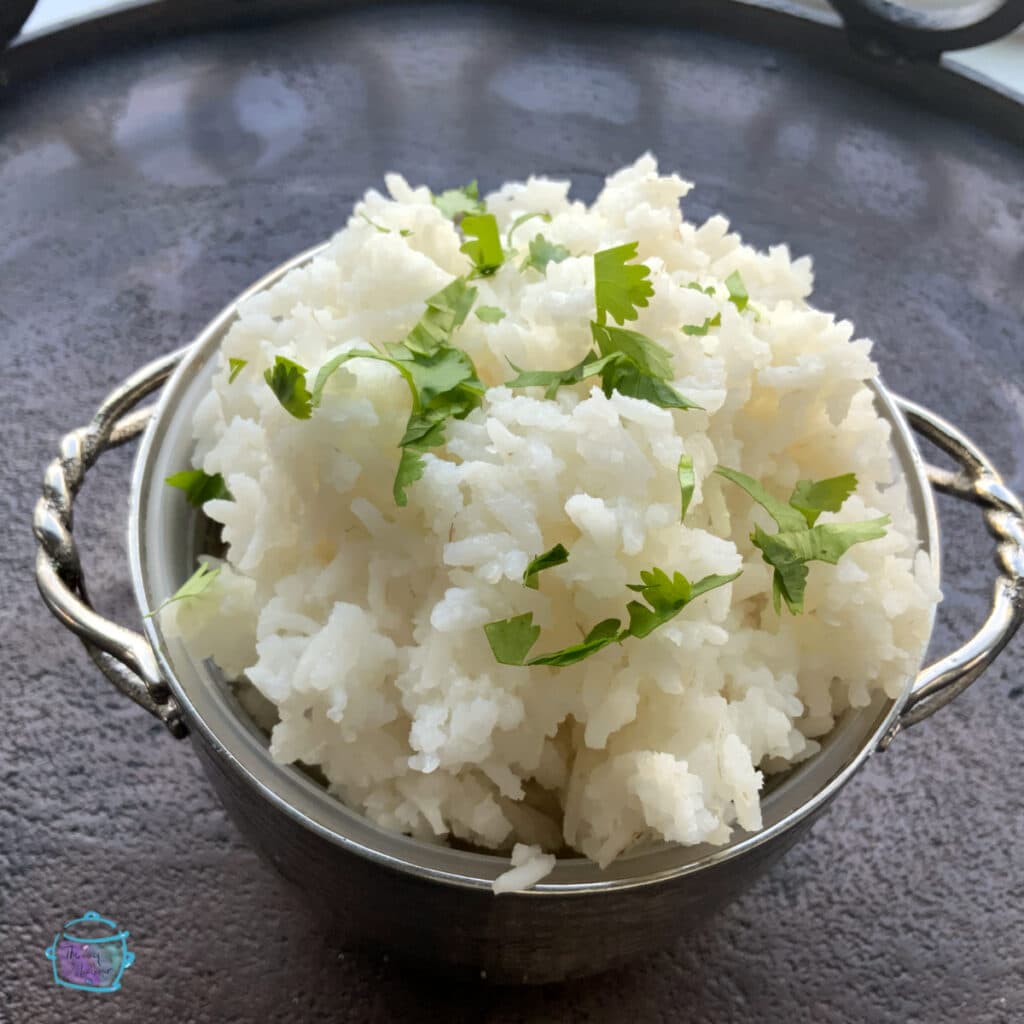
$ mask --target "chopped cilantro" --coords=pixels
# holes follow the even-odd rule
[[[559,387],[576,383],[592,375],[600,374],[604,393],[609,396],[616,390],[627,396],[643,399],[665,408],[695,409],[700,407],[677,392],[668,382],[672,376],[669,351],[643,334],[626,329],[592,322],[591,328],[596,347],[578,364],[563,371],[526,371],[510,363],[519,376],[505,385],[511,388],[537,386],[546,387],[545,398],[553,398]]]
[[[649,603],[650,609],[636,600],[627,604],[630,620],[627,635],[642,638],[677,615],[688,603],[707,592],[722,586],[736,579],[742,571],[727,575],[709,575],[693,584],[679,572],[675,572],[671,578],[662,569],[654,568],[648,572],[641,572],[641,584],[628,585],[630,589],[640,594]]]
[[[649,281],[650,271],[644,264],[627,265],[630,260],[636,258],[639,242],[633,242],[594,253],[596,316],[597,324],[604,325],[608,314],[620,325],[638,318],[637,307],[647,307],[649,298],[654,294],[653,287]]]
[[[622,622],[616,618],[609,618],[600,622],[589,631],[582,642],[531,659],[527,664],[534,665],[545,665],[556,668],[565,667],[583,660],[613,642],[621,641],[620,627]]]
[[[735,271],[726,278],[725,284],[729,294],[729,299],[741,313],[747,307],[749,300],[749,296],[742,278],[737,270]]]
[[[546,399],[553,399],[559,387],[576,383],[588,377],[601,373],[607,365],[620,359],[621,353],[614,353],[601,359],[596,352],[591,351],[578,364],[563,371],[524,370],[509,361],[510,365],[519,375],[505,385],[510,388],[540,386],[546,389],[545,395]]]
[[[199,469],[181,471],[165,478],[165,483],[184,491],[187,501],[195,507],[200,507],[206,502],[212,500],[234,500],[232,495],[220,473],[210,475]]]
[[[390,229],[375,222],[364,213],[360,212],[359,215],[366,223],[374,228],[378,233],[390,233]]]
[[[714,286],[709,285],[703,288],[698,282],[694,281],[688,283],[685,287],[691,290],[695,290],[704,294],[711,296],[715,295],[716,290],[715,290]]]
[[[838,512],[843,504],[856,488],[857,479],[855,474],[849,473],[815,482],[808,480],[799,480],[788,503],[802,513],[809,527],[813,527],[821,511]]]
[[[672,375],[669,351],[643,334],[619,327],[614,327],[591,322],[592,337],[602,357],[608,357],[617,352],[622,358],[607,362],[602,371],[602,383],[605,394],[610,396],[615,389],[625,396],[643,399],[665,408],[696,409],[701,407],[680,394],[668,383]]]
[[[527,212],[519,216],[513,222],[508,231],[506,237],[506,248],[512,249],[512,237],[516,230],[523,224],[534,218],[539,218],[544,222],[549,224],[552,219],[550,213],[543,211]]]
[[[708,591],[727,584],[739,576],[739,572],[727,576],[711,575],[693,584],[677,571],[671,578],[662,570],[655,568],[648,572],[641,572],[641,584],[630,585],[630,589],[641,594],[651,607],[634,600],[628,603],[629,624],[623,629],[621,620],[616,618],[602,620],[586,634],[582,642],[527,660],[528,653],[540,635],[540,628],[533,625],[533,615],[529,613],[485,624],[484,629],[496,661],[508,665],[545,665],[553,667],[564,667],[581,661],[613,642],[621,643],[630,637],[641,638],[678,615],[687,604]]]
[[[248,360],[237,358],[229,358],[229,384],[234,382],[234,381],[247,364]]]
[[[816,482],[806,480],[798,482],[788,503],[784,503],[770,495],[756,480],[738,471],[719,466],[715,471],[742,488],[769,513],[779,527],[778,532],[770,535],[756,525],[750,541],[761,550],[765,562],[773,567],[773,603],[776,613],[780,612],[782,599],[792,615],[803,612],[808,561],[823,561],[834,565],[853,545],[883,537],[891,520],[887,515],[871,520],[848,523],[814,524],[822,511],[838,511],[856,487],[856,475],[848,474]]]
[[[459,249],[473,261],[476,275],[484,276],[492,275],[502,264],[505,257],[501,245],[496,219],[493,214],[469,214],[463,217],[461,227],[464,233],[469,239]]]
[[[452,334],[465,320],[476,298],[476,289],[468,285],[464,278],[458,278],[426,301],[427,310],[403,342],[386,345],[387,354],[372,350],[350,350],[331,359],[318,372],[312,392],[312,406],[320,406],[327,381],[344,363],[352,359],[365,358],[386,362],[397,370],[406,381],[412,398],[412,410],[400,445],[402,452],[393,488],[396,505],[407,505],[406,487],[422,477],[425,466],[422,453],[445,442],[445,422],[450,418],[463,418],[480,404],[485,389],[468,354],[451,345]]]
[[[422,478],[425,466],[421,450],[414,447],[404,447],[402,451],[393,486],[393,495],[396,505],[404,508],[408,502],[406,488]]]
[[[533,589],[538,589],[537,575],[543,571],[566,563],[569,558],[569,552],[560,542],[548,551],[535,557],[528,565],[524,572],[523,579],[524,586]]]
[[[486,205],[480,200],[477,182],[474,180],[465,186],[452,188],[432,197],[432,201],[445,217],[454,220],[465,214],[471,214],[482,213],[486,211]]]
[[[505,311],[496,306],[482,305],[475,310],[475,314],[481,322],[492,324],[500,322],[506,315]]]
[[[511,665],[523,665],[530,650],[540,635],[540,627],[532,625],[533,613],[526,613],[506,620],[501,620],[485,624],[484,630],[495,657],[499,663]]]
[[[306,368],[282,356],[277,355],[273,368],[265,371],[264,378],[284,408],[293,416],[300,419],[307,419],[311,416],[313,404],[311,395],[306,386],[305,376]]]
[[[402,228],[399,232],[400,237],[404,237],[403,238],[411,236],[413,233],[411,229],[406,228]]]
[[[148,618],[156,615],[171,603],[196,597],[206,591],[220,573],[220,567],[212,569],[205,563],[200,565],[194,574],[183,584],[175,594],[165,600],[155,609],[143,617]]]
[[[552,262],[559,263],[563,261],[571,255],[570,251],[565,247],[547,240],[542,234],[538,233],[529,243],[529,254],[522,264],[521,269],[531,268],[546,276],[547,265]]]
[[[681,506],[680,523],[684,520],[690,504],[692,500],[696,482],[692,457],[684,453],[680,456],[677,471],[681,500]]]
[[[710,327],[716,327],[721,325],[721,313],[706,318],[702,325],[684,325],[682,328],[683,333],[689,336],[706,336]]]

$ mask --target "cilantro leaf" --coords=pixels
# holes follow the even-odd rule
[[[533,625],[533,615],[529,612],[509,619],[490,622],[484,626],[485,633],[495,658],[499,663],[509,665],[523,665],[527,655],[539,636],[541,627]]]
[[[749,300],[749,296],[742,278],[738,271],[735,271],[726,278],[725,283],[727,289],[729,293],[729,299],[741,313],[747,307]]]
[[[650,606],[634,601],[628,602],[629,624],[625,629],[618,618],[609,618],[601,621],[589,631],[581,642],[526,660],[541,630],[533,624],[532,613],[485,624],[484,629],[496,660],[507,665],[544,665],[557,668],[575,664],[614,642],[621,643],[630,637],[642,638],[680,613],[685,606],[698,597],[737,578],[740,572],[726,576],[710,575],[693,584],[677,571],[671,578],[662,570],[656,568],[641,573],[642,582],[628,588],[640,593]]]
[[[756,527],[751,541],[761,550],[766,562],[774,567],[773,592],[773,603],[776,613],[780,611],[780,598],[784,599],[790,612],[794,614],[802,612],[806,580],[808,573],[806,563],[813,560],[835,564],[853,545],[883,537],[891,520],[888,515],[872,520],[850,523],[832,523],[817,525],[799,530],[768,534]]]
[[[476,289],[468,286],[464,278],[458,278],[426,300],[427,310],[403,341],[386,345],[387,354],[372,350],[355,349],[335,356],[319,370],[313,389],[312,406],[320,406],[327,381],[347,361],[360,358],[372,359],[388,363],[402,375],[411,393],[412,409],[400,445],[402,452],[393,487],[396,504],[404,507],[408,500],[406,488],[422,477],[426,466],[421,453],[445,443],[445,426],[448,418],[463,418],[480,404],[485,389],[469,356],[451,344],[452,333],[465,321],[476,295]]]
[[[684,521],[687,512],[692,499],[695,487],[695,476],[692,457],[684,453],[680,456],[677,473],[680,488],[681,502],[681,509],[680,522]]]
[[[727,576],[715,575],[708,576],[693,584],[681,573],[675,572],[671,578],[661,569],[656,568],[641,573],[641,584],[630,585],[630,589],[639,593],[650,604],[649,608],[637,601],[628,602],[627,609],[630,618],[627,634],[641,639],[674,617],[691,601],[704,593],[733,581],[740,575],[741,570]]]
[[[401,344],[409,351],[429,355],[438,348],[450,344],[452,334],[465,320],[476,298],[477,289],[469,285],[465,278],[458,276],[443,289],[426,299],[427,310]]]
[[[247,365],[248,361],[244,359],[236,358],[229,358],[229,384],[234,382],[234,381],[242,370]]]
[[[179,589],[176,593],[165,600],[155,609],[147,613],[144,617],[150,618],[156,615],[171,603],[196,597],[206,591],[220,573],[220,567],[211,569],[208,564],[202,563],[196,571]]]
[[[602,383],[605,394],[610,396],[615,389],[625,396],[639,398],[665,408],[696,409],[700,407],[675,391],[667,382],[672,376],[669,351],[643,334],[622,328],[603,325],[592,322],[591,327],[593,337],[602,356],[607,357],[617,353],[623,358],[607,364],[602,373]]]
[[[716,327],[721,325],[721,314],[719,313],[711,317],[706,318],[702,325],[684,325],[682,328],[683,333],[689,336],[706,336],[710,327]]]
[[[496,219],[493,214],[468,214],[462,218],[461,227],[464,233],[469,239],[459,249],[473,261],[476,273],[482,276],[492,275],[502,264],[505,257],[501,245]]]
[[[589,353],[580,363],[563,371],[525,371],[510,363],[519,375],[505,386],[512,387],[542,386],[546,388],[545,397],[553,399],[559,387],[576,383],[592,375],[600,374],[604,393],[609,396],[616,390],[625,396],[639,398],[665,408],[692,409],[701,408],[677,392],[667,381],[671,376],[670,351],[638,332],[592,322],[590,327],[598,351]]]
[[[524,586],[531,589],[538,589],[538,574],[543,571],[566,563],[569,558],[569,552],[560,542],[548,551],[532,559],[524,572],[523,579]]]
[[[603,358],[591,350],[577,365],[561,371],[533,370],[524,370],[509,361],[510,366],[517,372],[518,376],[505,384],[510,388],[540,386],[546,389],[545,398],[553,399],[559,387],[577,383],[587,377],[601,373],[608,364],[621,358],[621,353],[613,353]]]
[[[390,229],[375,222],[364,213],[360,212],[359,214],[360,218],[375,229],[378,233],[390,233]]]
[[[857,478],[855,474],[849,473],[815,482],[810,480],[802,480],[798,482],[788,503],[802,513],[809,527],[813,527],[821,511],[837,512],[848,497],[853,493],[857,485]]]
[[[671,380],[672,373],[670,360],[672,355],[667,349],[641,333],[619,327],[606,326],[591,321],[592,337],[602,357],[617,352],[621,353],[644,374],[663,380]]]
[[[539,218],[546,223],[550,223],[552,219],[551,214],[545,211],[526,212],[515,219],[509,229],[506,236],[506,248],[512,249],[512,237],[516,230],[523,224],[534,218]]]
[[[716,291],[715,287],[711,285],[704,287],[700,285],[696,280],[688,283],[685,287],[691,290],[695,290],[704,294],[711,296],[715,295]]]
[[[767,510],[779,527],[778,533],[769,534],[756,525],[750,541],[761,551],[765,562],[773,567],[772,589],[773,607],[779,614],[783,599],[792,615],[803,612],[809,561],[823,561],[834,565],[853,545],[883,537],[891,520],[887,515],[873,520],[845,523],[814,524],[822,511],[838,511],[856,487],[855,474],[846,474],[817,482],[806,480],[798,482],[788,505],[769,495],[759,483],[742,473],[719,466],[715,471],[738,485]]]
[[[621,623],[619,619],[609,618],[600,622],[587,634],[582,642],[530,659],[528,665],[544,665],[557,668],[571,665],[581,661],[614,642],[620,642],[625,637],[620,632]]]
[[[596,319],[598,324],[603,325],[609,313],[618,324],[638,319],[637,307],[647,307],[649,299],[654,293],[652,284],[647,280],[651,270],[642,264],[627,265],[630,260],[636,258],[639,242],[633,242],[594,253]]]
[[[770,495],[764,487],[752,478],[738,471],[722,466],[717,466],[715,472],[741,487],[752,498],[765,509],[783,531],[806,529],[806,523],[802,514],[788,504]]]
[[[479,320],[485,323],[492,324],[500,322],[506,315],[505,311],[496,306],[482,305],[475,310],[475,314]]]
[[[636,366],[627,360],[621,359],[610,367],[602,377],[604,393],[610,396],[614,390],[625,396],[644,400],[663,408],[686,410],[703,408],[676,391],[671,385],[664,381],[642,373]]]
[[[220,473],[210,475],[199,469],[181,471],[165,478],[165,483],[184,491],[188,503],[195,507],[200,507],[209,500],[234,500],[232,495]]]
[[[282,356],[277,355],[273,368],[265,371],[264,378],[278,399],[283,408],[293,416],[300,419],[308,419],[312,412],[312,397],[306,386],[305,376],[306,368]]]
[[[432,200],[434,204],[446,218],[453,220],[464,214],[484,213],[486,209],[485,204],[480,200],[477,181],[475,180],[465,186],[448,189],[438,195],[432,196]]]
[[[521,266],[521,271],[531,267],[546,276],[547,265],[552,262],[559,263],[568,258],[571,254],[568,248],[551,242],[539,233],[529,242],[529,254]]]
[[[411,447],[404,447],[402,451],[393,486],[393,495],[396,505],[403,507],[407,506],[408,500],[405,488],[422,478],[425,468],[425,462],[419,450]]]

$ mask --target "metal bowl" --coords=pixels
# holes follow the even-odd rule
[[[934,414],[873,384],[877,409],[890,422],[893,454],[907,481],[921,544],[938,566],[939,542],[933,487],[980,505],[997,543],[1000,569],[989,618],[972,641],[910,678],[896,701],[877,694],[869,707],[847,711],[816,755],[791,770],[763,799],[763,828],[721,847],[660,845],[625,855],[603,871],[584,858],[562,859],[544,882],[527,892],[493,895],[491,884],[508,859],[433,845],[383,830],[341,803],[297,767],[273,762],[266,740],[212,664],[193,660],[180,642],[164,636],[156,618],[145,619],[145,636],[103,619],[88,602],[71,527],[72,502],[85,474],[103,451],[136,436],[148,422],[136,463],[129,503],[131,577],[140,610],[150,609],[182,583],[197,555],[197,523],[165,498],[164,477],[189,461],[192,411],[209,386],[215,355],[241,300],[313,257],[320,246],[280,266],[223,311],[190,346],[143,368],[110,395],[91,424],[67,435],[46,474],[43,496],[36,509],[37,577],[43,598],[59,619],[81,637],[92,657],[118,688],[159,717],[176,737],[189,736],[224,804],[251,843],[353,935],[422,961],[481,972],[493,979],[538,982],[594,972],[670,945],[757,877],[793,844],[873,752],[886,748],[899,731],[928,716],[967,687],[997,655],[1024,618],[1024,510],[985,456],[957,430]],[[918,450],[912,427],[953,457],[961,468],[955,473],[927,466]],[[155,409],[133,407],[163,383],[165,389]]]

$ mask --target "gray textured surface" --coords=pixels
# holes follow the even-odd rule
[[[938,409],[978,437],[1018,490],[1024,483],[1022,151],[809,67],[795,58],[695,33],[588,27],[477,12],[391,13],[173,42],[56,74],[5,99],[0,110],[0,326],[3,445],[0,451],[1,683],[0,696],[0,1021],[403,1021],[737,1021],[1007,1022],[1024,1020],[1024,813],[1021,641],[956,705],[873,759],[805,842],[692,943],[629,970],[589,982],[528,991],[458,988],[374,956],[343,951],[230,827],[190,752],[108,688],[75,642],[44,612],[31,583],[30,511],[42,469],[62,431],[84,420],[109,386],[125,372],[182,341],[254,277],[339,224],[356,195],[392,167],[437,187],[479,175],[484,186],[537,170],[572,175],[588,199],[604,174],[648,147],[701,185],[686,206],[694,218],[722,208],[750,240],[816,255],[819,303],[851,317],[878,342],[877,357],[891,386]],[[130,928],[137,959],[118,994],[98,996],[57,989],[41,952],[64,920],[92,907]],[[97,603],[128,621],[134,616],[124,572],[124,497],[130,454],[117,453],[85,493],[77,525]],[[946,650],[981,618],[989,589],[990,555],[975,518],[944,503],[946,602],[935,646]]]

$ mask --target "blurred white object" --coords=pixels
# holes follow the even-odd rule
[[[958,61],[998,82],[1007,84],[1024,92],[1024,30],[1019,30],[1011,37],[958,55]],[[79,19],[121,6],[125,6],[124,0],[40,0],[24,28],[23,35],[47,30],[65,21]],[[911,0],[905,5],[919,9],[953,9],[964,6],[964,0]],[[825,0],[796,0],[800,5],[815,9],[829,9]]]

